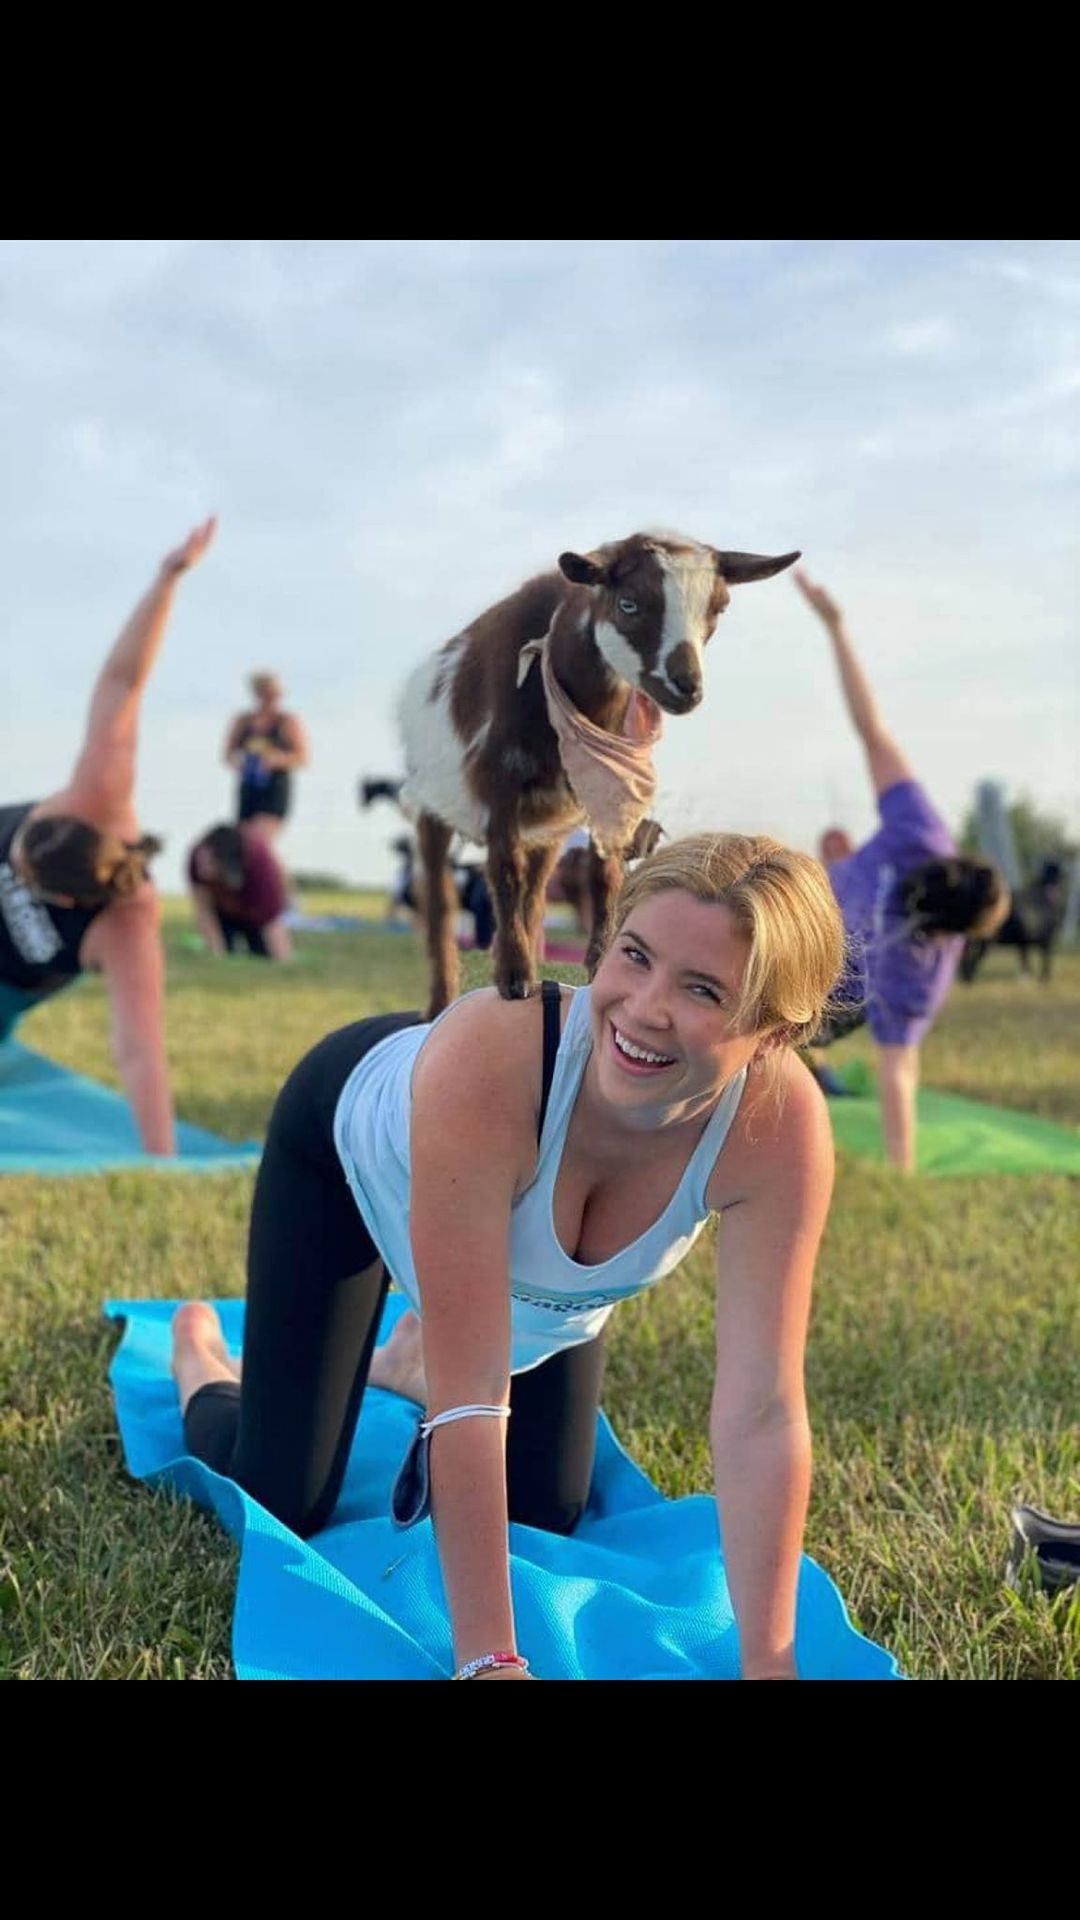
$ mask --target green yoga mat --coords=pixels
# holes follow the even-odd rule
[[[215,956],[217,960],[226,961],[233,967],[257,967],[260,977],[269,966],[285,965],[290,967],[310,965],[316,957],[312,952],[294,947],[290,959],[286,962],[275,962],[265,956],[255,955],[245,949],[235,950],[231,953]],[[178,934],[176,941],[177,946],[184,951],[211,957],[207,942],[197,933],[188,931]]]
[[[1080,1132],[1037,1116],[923,1087],[918,1094],[917,1172],[935,1177],[1052,1172],[1080,1175]],[[828,1103],[837,1145],[861,1158],[884,1161],[880,1111],[873,1073],[864,1061],[853,1061],[838,1069],[838,1076],[851,1090],[850,1097],[831,1097]]]

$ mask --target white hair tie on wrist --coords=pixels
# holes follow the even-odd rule
[[[509,1405],[490,1405],[475,1403],[449,1409],[430,1418],[421,1416],[391,1492],[390,1511],[393,1525],[400,1530],[410,1527],[426,1516],[430,1507],[430,1477],[429,1458],[430,1436],[437,1427],[470,1417],[486,1417],[509,1418]]]

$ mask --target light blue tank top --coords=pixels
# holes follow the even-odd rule
[[[554,1230],[552,1202],[569,1123],[592,1045],[589,988],[575,989],[562,1032],[533,1182],[513,1201],[510,1226],[511,1372],[525,1372],[564,1348],[596,1337],[615,1304],[660,1281],[681,1263],[709,1217],[705,1189],[742,1097],[745,1069],[726,1086],[668,1205],[644,1234],[604,1263],[584,1266],[565,1253]],[[409,1235],[411,1086],[415,1060],[436,1023],[405,1028],[381,1040],[356,1066],[343,1088],[335,1113],[334,1142],[349,1185],[368,1230],[394,1279],[419,1315],[421,1304]],[[457,1001],[438,1018],[452,1017]]]

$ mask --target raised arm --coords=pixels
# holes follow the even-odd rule
[[[138,720],[143,692],[161,646],[178,578],[201,558],[213,538],[216,522],[212,517],[192,532],[181,546],[165,557],[149,590],[142,597],[107,657],[93,690],[84,740],[72,779],[62,798],[72,811],[107,829],[132,832]]]
[[[118,1070],[133,1109],[143,1147],[148,1153],[168,1156],[176,1153],[175,1129],[164,1038],[164,962],[159,931],[160,909],[155,891],[148,885],[133,900],[116,903],[101,914],[88,930],[83,949],[83,963],[104,973],[110,1001],[112,1049]]]
[[[514,1190],[535,1157],[535,1096],[519,1053],[519,1034],[533,1022],[500,1019],[500,1012],[521,1013],[512,1002],[493,1007],[486,999],[466,1003],[427,1043],[417,1065],[413,1094],[411,1238],[422,1303],[421,1324],[428,1418],[456,1407],[509,1405],[510,1370],[509,1221]],[[470,1417],[436,1428],[431,1437],[432,1506],[458,1667],[481,1654],[516,1648],[509,1572],[505,1418]],[[507,1668],[490,1677],[520,1677],[519,1669]]]
[[[856,656],[841,610],[825,589],[813,583],[803,569],[795,569],[793,577],[803,597],[818,615],[829,634],[848,711],[864,747],[876,794],[880,794],[898,782],[915,778],[913,769],[884,725],[868,680]]]
[[[231,722],[227,731],[222,753],[223,763],[237,771],[241,768],[245,756],[241,741],[248,718],[247,714],[239,714]]]
[[[717,1239],[716,1364],[710,1432],[724,1558],[739,1635],[743,1679],[795,1679],[794,1638],[797,1583],[810,1484],[811,1446],[804,1387],[804,1355],[814,1266],[832,1192],[833,1142],[824,1102],[803,1068],[788,1062],[789,1089],[779,1120],[765,1107],[754,1121],[758,1141],[745,1155],[748,1173],[739,1198],[723,1211]]]

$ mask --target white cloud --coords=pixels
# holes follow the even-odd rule
[[[969,263],[971,271],[1009,282],[1018,287],[1071,303],[1080,302],[1080,274],[1059,272],[1047,259],[1027,259],[1000,254],[976,256]],[[1064,243],[1071,247],[1073,243]]]
[[[886,332],[885,343],[888,349],[903,357],[918,358],[922,357],[939,358],[948,354],[958,345],[959,337],[954,322],[943,316],[928,316],[921,319],[892,325]]]

